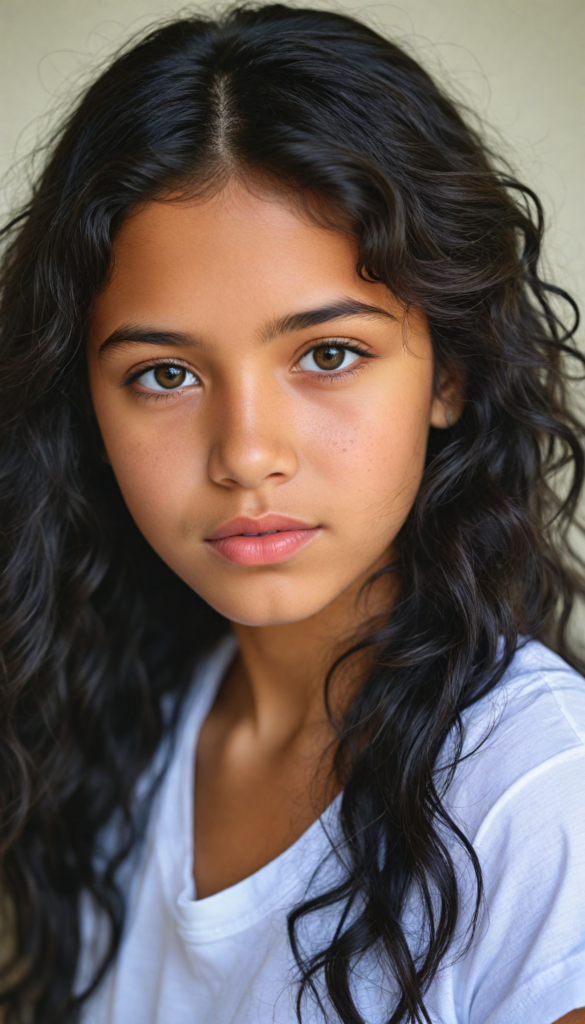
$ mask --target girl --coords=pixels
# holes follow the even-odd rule
[[[571,604],[585,590],[567,539],[584,475],[582,425],[567,399],[568,374],[583,363],[560,316],[568,296],[539,277],[542,218],[537,198],[499,165],[430,77],[399,48],[344,15],[273,6],[237,8],[217,21],[186,17],[161,27],[116,59],[87,93],[60,133],[28,205],[6,230],[1,317],[1,857],[6,945],[1,990],[7,1021],[46,1024],[249,1024],[425,1022],[436,1024],[544,1024],[585,1021],[585,694],[568,638]]]

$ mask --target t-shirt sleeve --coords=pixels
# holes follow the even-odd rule
[[[468,952],[451,966],[453,991],[455,995],[457,1024],[551,1024],[574,1008],[585,1007],[585,751],[582,744],[554,756],[512,785],[485,817],[473,842],[483,871],[484,897],[476,935]]]

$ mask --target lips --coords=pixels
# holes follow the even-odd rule
[[[247,566],[274,564],[288,560],[315,537],[320,533],[320,526],[314,527],[298,519],[276,514],[269,514],[257,518],[237,517],[217,528],[205,542],[223,558],[232,563]]]
[[[220,540],[230,536],[267,534],[277,532],[285,532],[308,529],[314,529],[308,524],[298,519],[271,513],[257,518],[245,517],[238,517],[230,520],[215,530],[207,540],[212,541]]]

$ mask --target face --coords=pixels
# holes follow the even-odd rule
[[[346,236],[315,225],[282,200],[233,185],[206,202],[152,202],[126,221],[115,243],[113,271],[93,310],[88,353],[91,391],[105,450],[134,521],[161,558],[212,606],[237,624],[262,625],[300,621],[326,608],[386,558],[416,496],[423,468],[429,425],[446,426],[447,400],[433,394],[433,355],[424,316],[404,313],[382,284],[362,281],[356,273],[356,252]]]

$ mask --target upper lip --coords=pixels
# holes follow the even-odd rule
[[[278,514],[269,513],[258,518],[242,517],[236,517],[224,523],[211,533],[207,540],[219,540],[234,535],[267,533],[277,531],[307,530],[316,528],[305,522],[295,518]]]

